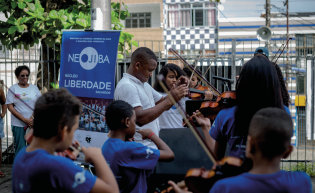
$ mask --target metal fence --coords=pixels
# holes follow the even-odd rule
[[[311,163],[313,169],[314,147],[314,126],[307,128],[306,123],[306,114],[305,107],[295,103],[297,97],[306,96],[306,86],[305,88],[307,74],[306,65],[310,60],[314,63],[314,57],[296,57],[292,51],[289,56],[283,56],[279,58],[278,63],[282,70],[288,84],[288,88],[291,98],[291,102],[290,109],[295,128],[291,143],[296,147],[288,159],[283,160],[281,168],[290,170],[294,168],[297,162]],[[28,65],[31,71],[29,80],[31,84],[37,85],[43,93],[58,84],[59,76],[59,62],[56,58],[57,53],[54,52],[52,48],[37,45],[27,50],[15,50],[11,51],[4,49],[0,59],[0,79],[9,87],[17,82],[14,73],[14,69],[20,65]],[[226,77],[234,80],[239,73],[243,64],[247,62],[253,56],[253,52],[247,52],[244,50],[243,54],[237,54],[236,39],[231,42],[231,54],[224,52],[224,54],[218,54],[214,60],[210,50],[202,50],[205,55],[200,59],[197,68],[206,76],[204,77],[222,93],[225,89],[221,82],[211,79],[212,75]],[[158,58],[158,65],[153,75],[149,80],[149,84],[153,85],[155,81],[156,76],[163,65],[167,63],[174,63],[182,66],[178,59],[164,50],[164,44],[158,41],[139,42],[139,46],[146,46],[152,49],[156,54]],[[5,132],[6,136],[2,140],[3,160],[8,163],[13,161],[9,157],[14,154],[14,149],[12,144],[13,138],[10,123],[10,112],[8,111],[5,120]],[[121,78],[124,72],[126,72],[130,64],[130,56],[135,47],[133,47],[129,55],[124,53],[125,59],[121,59],[117,60],[116,69],[116,84]],[[198,55],[198,51],[177,50],[189,63],[194,64]],[[307,130],[311,133],[311,137],[307,137]],[[44,52],[48,59],[43,59]],[[311,69],[307,69],[314,71],[314,64]],[[207,72],[210,63],[212,65]],[[5,94],[7,94],[7,90],[4,88]],[[314,86],[310,89],[314,90]]]

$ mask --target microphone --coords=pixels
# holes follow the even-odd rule
[[[213,79],[215,79],[228,82],[232,84],[233,82],[234,84],[234,80],[222,77],[216,76],[212,76]]]

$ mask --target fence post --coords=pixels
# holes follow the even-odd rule
[[[235,81],[233,82],[235,83],[231,84],[231,90],[235,90],[236,80],[236,39],[232,39],[232,53],[231,68],[231,79]]]

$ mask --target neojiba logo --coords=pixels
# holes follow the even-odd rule
[[[83,49],[80,54],[69,54],[68,57],[68,62],[73,62],[80,63],[81,66],[86,70],[91,70],[99,63],[106,63],[104,62],[110,63],[107,55],[104,56],[100,54],[92,47],[87,47]]]

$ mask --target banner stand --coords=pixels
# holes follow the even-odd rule
[[[97,147],[101,148],[104,143],[108,138],[109,129],[106,123],[105,115],[106,107],[114,99],[116,63],[118,50],[120,31],[116,30],[100,30],[86,29],[84,30],[63,30],[61,49],[60,72],[60,82],[59,87],[63,87],[67,89],[75,96],[80,99],[83,105],[79,120],[79,128],[75,131],[74,140],[77,140],[83,147]],[[85,158],[82,152],[77,161],[85,165],[84,161]],[[88,166],[90,171],[90,166]]]

